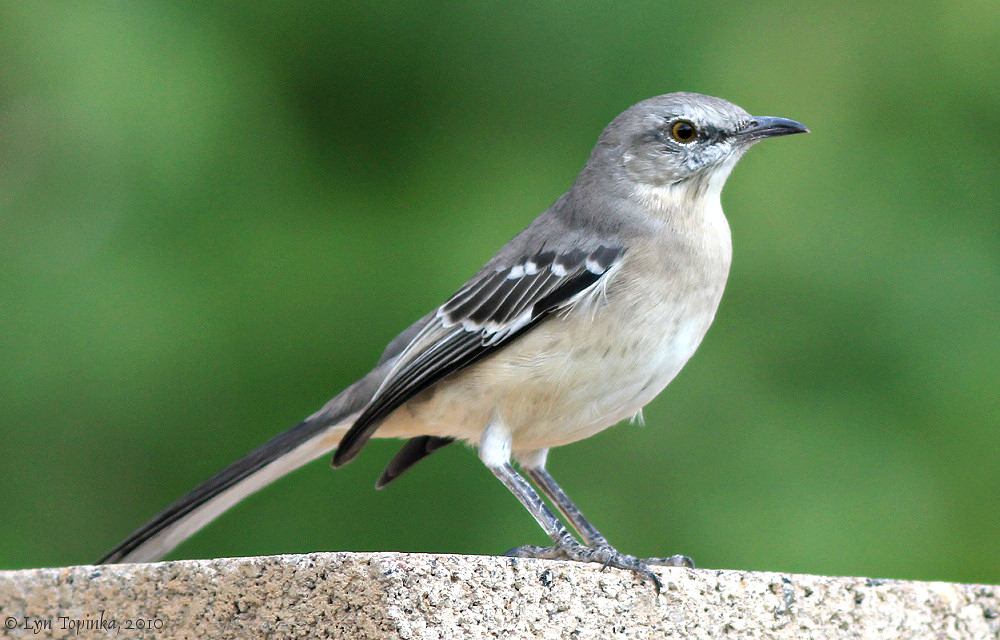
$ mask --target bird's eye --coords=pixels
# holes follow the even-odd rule
[[[697,134],[697,130],[693,124],[687,121],[682,120],[675,123],[671,129],[671,134],[675,140],[681,143],[688,143],[694,140]]]

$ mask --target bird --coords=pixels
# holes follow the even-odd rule
[[[563,558],[629,570],[660,587],[653,565],[694,567],[686,555],[641,559],[618,551],[582,514],[545,468],[549,450],[581,440],[635,416],[672,381],[699,346],[716,314],[730,270],[733,243],[719,195],[736,162],[753,145],[763,139],[808,132],[804,124],[782,117],[754,116],[723,98],[677,91],[644,100],[624,110],[603,131],[571,188],[504,246],[453,295],[390,341],[373,369],[303,421],[262,444],[176,501],[103,556],[98,563],[154,562],[245,497],[304,464],[333,452],[332,467],[339,468],[355,458],[372,436],[406,441],[375,483],[381,489],[423,458],[456,441],[472,446],[483,464],[513,493],[551,539],[551,546],[521,546],[506,553],[520,558]]]

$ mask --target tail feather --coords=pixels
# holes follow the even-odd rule
[[[145,562],[158,560],[211,521],[249,495],[297,468],[333,450],[375,392],[389,365],[383,364],[341,393],[314,415],[271,439],[207,480],[158,514],[100,559],[98,563]]]

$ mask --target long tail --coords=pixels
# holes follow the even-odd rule
[[[291,471],[334,449],[360,412],[373,396],[388,368],[388,363],[381,363],[377,368],[334,398],[316,414],[273,438],[210,478],[161,512],[100,559],[98,563],[145,562],[158,560],[215,518],[244,498]]]

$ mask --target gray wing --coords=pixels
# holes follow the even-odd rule
[[[551,313],[571,303],[603,278],[622,258],[624,251],[621,247],[602,245],[592,249],[574,248],[563,252],[543,251],[481,272],[451,297],[421,329],[402,353],[376,394],[341,441],[333,460],[333,466],[339,467],[353,459],[385,418],[416,395],[450,374],[469,366],[511,343]]]

